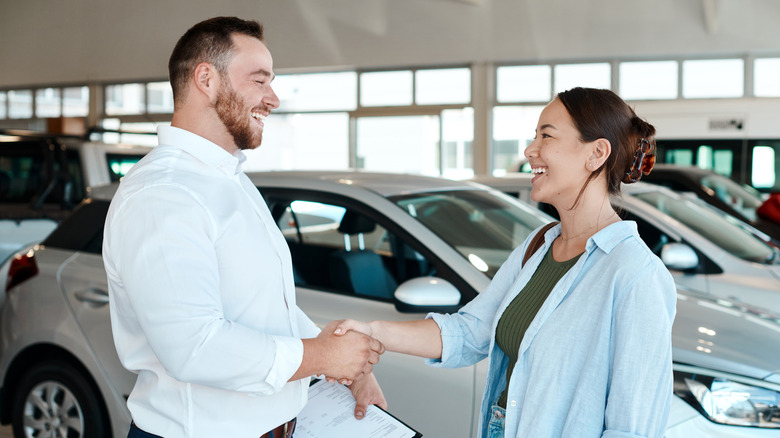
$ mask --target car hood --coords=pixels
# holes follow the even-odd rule
[[[749,377],[774,381],[780,380],[780,316],[758,308],[751,308],[743,303],[716,298],[706,294],[678,289],[677,312],[672,332],[674,360],[679,363],[685,363]]]

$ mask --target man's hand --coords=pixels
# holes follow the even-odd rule
[[[379,362],[379,357],[385,350],[382,343],[364,334],[354,331],[338,336],[332,334],[340,321],[335,321],[328,324],[315,339],[304,339],[304,361],[315,367],[314,372],[303,375],[321,374],[340,381],[352,382],[364,375],[372,372],[373,365]],[[300,374],[309,370],[299,369]]]
[[[356,401],[354,414],[356,418],[360,420],[365,416],[368,405],[376,405],[383,409],[388,409],[386,400],[374,374],[370,373],[362,376],[349,386]]]

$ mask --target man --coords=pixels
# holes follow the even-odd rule
[[[159,127],[159,145],[125,176],[111,204],[106,223],[103,253],[109,282],[112,328],[119,357],[126,368],[139,374],[127,404],[133,418],[129,437],[289,437],[294,424],[289,424],[306,402],[310,376],[318,374],[351,382],[357,400],[356,417],[361,418],[368,403],[387,406],[371,370],[385,348],[377,340],[358,334],[343,339],[333,335],[333,324],[320,332],[296,305],[290,253],[261,196],[241,169],[243,150],[257,147],[262,141],[263,119],[280,103],[270,85],[273,78],[272,58],[263,41],[263,29],[257,22],[221,16],[197,24],[182,36],[170,57],[169,70],[175,105],[171,126]]]

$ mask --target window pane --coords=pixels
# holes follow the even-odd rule
[[[173,113],[174,106],[173,103],[173,96],[170,82],[167,81],[163,82],[147,83],[148,102],[147,109],[149,113]]]
[[[6,110],[7,106],[7,96],[6,92],[0,92],[0,119],[5,119],[7,116]]]
[[[415,102],[420,105],[433,104],[447,104],[470,103],[471,99],[471,73],[469,68],[459,68],[457,69],[442,69],[420,70],[415,73]]]
[[[590,63],[588,64],[566,64],[556,65],[554,70],[555,80],[555,93],[561,92],[576,87],[584,87],[604,89],[611,89],[611,66],[607,63]]]
[[[89,88],[85,86],[81,87],[69,87],[63,89],[63,116],[70,117],[86,117],[89,112]]]
[[[119,143],[126,143],[150,146],[156,146],[158,143],[158,139],[156,135],[158,125],[168,125],[171,123],[143,122],[139,122],[137,123],[121,123],[119,130],[127,132],[136,132],[140,134],[124,133],[120,134],[119,139]]]
[[[292,114],[273,114],[266,118],[262,145],[257,149],[245,152],[247,160],[243,168],[248,171],[257,170],[277,170],[281,169],[310,170],[316,169],[327,170],[347,169],[349,165],[349,115],[342,113]]]
[[[302,111],[353,110],[357,108],[357,74],[353,72],[340,72],[338,73],[325,73],[290,75],[280,75],[275,78],[272,84],[274,90],[281,101],[279,111],[289,112]]]
[[[726,59],[722,60],[699,60],[683,61],[683,98],[717,98],[742,97],[744,93],[744,61],[740,59]]]
[[[751,186],[762,189],[774,188],[776,182],[775,163],[775,150],[769,146],[757,146],[753,148],[753,154],[751,178]]]
[[[363,106],[387,106],[410,105],[413,103],[412,92],[413,77],[411,71],[389,71],[385,72],[373,72],[360,74],[360,104]]]
[[[754,95],[761,97],[776,97],[780,96],[780,58],[755,59],[754,70]]]
[[[508,172],[517,172],[525,161],[524,150],[533,140],[539,117],[544,107],[540,106],[502,106],[493,108],[493,128],[492,161],[493,174],[500,177]]]
[[[105,111],[107,115],[121,115],[142,114],[144,111],[144,100],[145,89],[143,84],[122,84],[107,86],[105,90],[106,107]]]
[[[534,66],[516,66],[498,67],[497,72],[497,96],[498,102],[547,102],[552,99],[551,92],[552,88],[551,81],[551,67],[548,65],[536,65]]]
[[[31,90],[13,90],[8,91],[9,111],[9,118],[32,118],[33,114],[33,105],[32,107],[33,96]]]
[[[357,119],[357,167],[368,170],[431,175],[439,175],[438,151],[439,137],[439,116],[400,116],[398,117],[366,117]]]
[[[442,176],[454,179],[466,179],[474,176],[473,165],[473,137],[474,113],[473,108],[465,108],[461,110],[448,110],[442,111],[442,133],[443,137],[442,146]]]
[[[36,90],[36,117],[41,118],[50,118],[59,117],[61,114],[60,108],[61,104],[61,93],[59,89],[53,88],[42,89]]]
[[[676,99],[678,94],[678,63],[674,61],[652,61],[650,62],[622,62],[619,67],[619,93],[623,99],[629,100],[652,99]]]

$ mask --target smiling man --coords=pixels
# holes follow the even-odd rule
[[[231,17],[218,17],[196,24],[179,39],[168,64],[175,105],[171,126],[159,127],[159,145],[125,176],[111,204],[106,223],[103,251],[109,286],[112,329],[119,358],[125,367],[139,375],[127,403],[133,419],[128,437],[291,437],[295,417],[306,402],[310,375],[319,374],[354,382],[352,388],[357,397],[356,416],[361,418],[368,404],[387,405],[371,371],[385,348],[375,339],[356,333],[348,338],[333,336],[333,325],[320,331],[297,306],[289,250],[264,201],[240,167],[245,159],[242,151],[261,145],[265,117],[280,104],[271,86],[274,65],[259,23]]]

